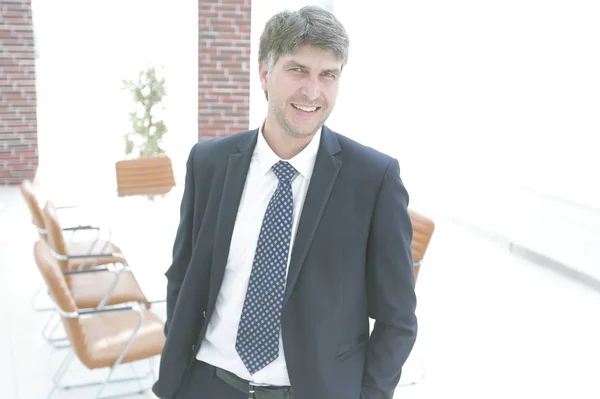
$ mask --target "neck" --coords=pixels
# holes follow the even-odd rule
[[[267,119],[262,129],[265,140],[269,146],[277,156],[284,160],[288,160],[292,158],[302,151],[310,142],[314,135],[315,134],[302,138],[295,138],[283,131],[279,126],[274,123],[269,123],[269,120]]]

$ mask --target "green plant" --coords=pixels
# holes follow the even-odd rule
[[[163,102],[163,98],[166,94],[165,79],[157,77],[156,67],[149,67],[140,72],[137,81],[133,81],[123,80],[124,88],[130,92],[136,106],[136,110],[129,113],[129,118],[132,125],[132,130],[124,136],[126,154],[141,157],[163,154],[164,150],[161,147],[161,140],[167,131],[167,127],[162,119],[162,115],[164,110]]]

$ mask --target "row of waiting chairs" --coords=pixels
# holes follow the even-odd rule
[[[164,323],[156,314],[150,311],[151,305],[146,298],[120,249],[109,240],[100,240],[99,227],[80,225],[62,228],[57,209],[50,200],[42,208],[34,192],[31,182],[26,180],[21,183],[21,192],[30,211],[33,223],[40,236],[34,246],[34,258],[44,281],[44,285],[55,306],[49,309],[33,306],[38,311],[52,310],[52,314],[42,334],[49,344],[56,348],[67,347],[69,352],[55,374],[53,388],[47,397],[51,397],[59,390],[94,385],[98,385],[97,398],[101,397],[108,383],[125,381],[111,379],[116,368],[123,364],[149,359],[150,373],[155,380],[152,358],[161,354],[165,342]],[[75,356],[89,370],[108,368],[106,378],[91,384],[65,385],[61,383]],[[76,241],[74,235],[83,231],[96,231],[96,239]],[[67,338],[54,339],[52,334],[61,321]],[[52,329],[51,322],[56,313],[59,317]],[[65,239],[66,233],[72,235],[70,242]]]
[[[164,345],[163,321],[150,311],[150,304],[145,297],[119,248],[108,240],[101,240],[99,235],[92,241],[66,241],[64,233],[74,234],[79,231],[98,231],[97,227],[86,225],[62,228],[54,205],[49,201],[41,208],[29,181],[21,183],[21,191],[30,210],[33,222],[39,234],[39,238],[34,247],[34,256],[49,293],[56,306],[55,311],[59,314],[68,338],[71,351],[57,371],[54,388],[49,397],[56,389],[63,388],[60,381],[74,355],[89,369],[109,367],[108,376],[100,383],[99,398],[116,367],[123,364],[159,355]],[[415,280],[418,276],[421,265],[433,234],[435,225],[432,220],[413,210],[409,210],[413,230],[411,245]],[[44,331],[44,338],[55,347],[56,341]],[[45,309],[36,308],[39,312]]]

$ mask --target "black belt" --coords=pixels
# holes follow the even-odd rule
[[[228,371],[215,367],[215,375],[225,382],[239,390],[249,395],[248,397],[252,399],[293,399],[292,387],[286,386],[259,386],[251,385],[249,381],[247,381]]]

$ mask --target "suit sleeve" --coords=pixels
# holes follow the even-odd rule
[[[194,170],[194,157],[195,145],[190,152],[186,166],[186,173],[184,191],[180,207],[180,220],[174,243],[172,256],[173,258],[171,265],[165,274],[168,280],[167,289],[167,318],[164,329],[166,335],[168,331],[182,283],[190,261],[193,244],[192,231],[194,215],[194,195],[195,191]]]
[[[402,368],[414,345],[417,333],[416,302],[411,246],[412,226],[408,211],[408,194],[401,180],[398,161],[394,159],[389,164],[382,182],[375,207],[369,235],[367,258],[367,296],[369,317],[376,321],[368,342],[361,392],[361,399],[392,399],[394,391],[400,379]]]

